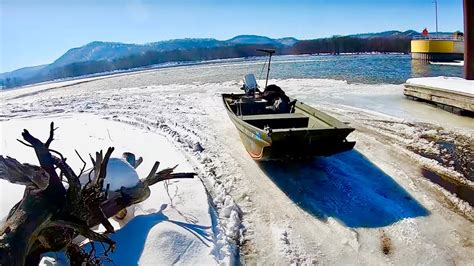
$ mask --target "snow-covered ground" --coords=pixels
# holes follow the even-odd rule
[[[32,117],[42,125],[31,124],[40,131],[52,119],[59,123],[78,118],[78,113],[94,114],[96,120],[106,119],[155,138],[164,137],[174,146],[174,151],[189,161],[177,160],[200,174],[192,188],[202,192],[204,186],[211,197],[212,207],[190,201],[182,204],[202,215],[198,224],[212,228],[204,230],[212,237],[207,248],[200,246],[197,258],[226,263],[239,257],[231,252],[234,244],[240,246],[240,261],[251,264],[418,264],[429,265],[454,264],[469,265],[474,259],[474,212],[468,201],[473,189],[472,164],[474,124],[472,118],[461,117],[403,98],[403,85],[378,85],[348,84],[343,81],[307,79],[271,80],[293,96],[350,123],[357,130],[349,137],[357,141],[356,149],[339,155],[299,162],[259,163],[252,161],[243,148],[236,130],[225,113],[220,96],[221,92],[239,92],[240,80],[207,83],[218,78],[217,74],[207,77],[200,70],[204,67],[189,67],[130,74],[49,90],[45,88],[0,92],[0,105],[3,133],[8,123],[21,123]],[[125,145],[127,149],[147,159],[173,162],[166,152],[143,156],[141,149],[148,150],[153,140],[133,142],[128,134],[109,130],[115,146]],[[166,193],[154,193],[142,204],[173,219],[185,219],[173,214]],[[142,253],[156,256],[155,261],[168,259],[168,253],[160,251],[163,247],[159,237],[152,237],[150,233]],[[467,190],[467,195],[457,195],[424,177],[426,172],[440,176]],[[108,133],[96,133],[96,128],[85,125],[86,135],[100,136],[108,143]],[[186,195],[187,179],[176,184],[179,193]],[[158,226],[172,226],[173,223],[150,224],[151,232]],[[197,82],[187,82],[183,76],[196,78]],[[180,238],[169,234],[170,241],[179,242]],[[2,136],[3,145],[13,144]],[[205,149],[196,152],[197,142]],[[141,171],[149,170],[149,166],[141,165]],[[161,204],[168,204],[166,209],[160,212]],[[151,262],[142,256],[142,263]],[[215,210],[215,222],[210,210]],[[217,67],[208,73],[219,72]],[[135,231],[125,236],[144,232]]]
[[[474,98],[474,80],[467,80],[462,78],[456,77],[447,77],[441,76],[439,77],[432,77],[412,78],[408,79],[406,83],[414,85],[418,85],[435,88],[452,92],[458,92],[466,94]]]
[[[193,265],[210,265],[222,263],[228,264],[236,258],[234,248],[228,244],[217,220],[213,204],[199,178],[169,181],[166,188],[161,182],[151,187],[151,196],[145,201],[130,208],[127,218],[119,223],[112,221],[118,231],[111,238],[117,242],[117,249],[110,257],[116,265],[152,264],[167,265],[175,263]],[[165,137],[123,123],[107,120],[88,114],[76,114],[63,116],[40,117],[5,121],[0,122],[2,142],[0,144],[1,153],[15,158],[22,162],[38,164],[34,151],[15,140],[21,137],[23,129],[29,129],[32,134],[41,138],[47,138],[49,121],[54,121],[58,128],[51,148],[62,152],[70,165],[79,171],[83,164],[73,150],[76,150],[86,158],[100,149],[104,150],[111,146],[115,147],[113,157],[120,157],[123,152],[132,152],[145,159],[137,169],[138,175],[145,178],[156,160],[160,162],[160,169],[178,165],[176,172],[194,172],[193,168],[184,155],[179,152]],[[0,180],[0,219],[4,219],[13,205],[21,199],[25,186],[16,185]],[[114,174],[115,168],[110,163],[106,183]]]

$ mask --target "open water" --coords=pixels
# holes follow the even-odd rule
[[[394,84],[402,84],[409,78],[414,77],[437,76],[451,76],[462,77],[463,73],[463,67],[455,66],[429,65],[429,63],[411,59],[410,55],[400,54],[361,54],[359,55],[314,55],[292,56],[274,56],[272,60],[270,78],[288,79],[289,78],[308,78],[327,79],[344,80],[350,83],[375,84],[383,83]],[[211,69],[215,66],[219,67],[219,77],[224,80],[235,79],[240,79],[243,74],[250,72],[254,73],[258,79],[265,79],[266,71],[264,68],[264,57],[224,61],[206,64],[206,66]],[[201,71],[206,67],[199,67]]]

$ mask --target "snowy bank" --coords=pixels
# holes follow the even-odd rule
[[[286,164],[257,164],[249,157],[241,143],[238,132],[228,118],[222,103],[220,92],[240,92],[241,83],[239,69],[249,70],[240,63],[226,66],[235,74],[235,81],[224,81],[222,66],[184,67],[96,80],[59,89],[0,92],[0,120],[15,119],[55,114],[91,113],[129,124],[165,136],[189,161],[200,175],[217,209],[219,227],[227,228],[224,238],[233,239],[240,247],[242,262],[252,265],[310,264],[411,265],[468,265],[474,258],[472,230],[474,225],[459,210],[474,218],[472,208],[453,194],[422,176],[421,167],[428,166],[461,173],[450,163],[452,156],[432,135],[441,136],[443,143],[453,143],[455,155],[470,154],[474,125],[471,118],[457,116],[428,105],[406,100],[402,94],[403,86],[386,84],[349,84],[343,81],[319,79],[299,79],[269,80],[283,87],[287,94],[350,123],[357,129],[351,136],[357,141],[356,150],[340,156]],[[425,152],[446,157],[447,166],[435,161],[423,162]],[[391,250],[386,256],[380,247],[390,238]],[[217,244],[213,250],[220,250],[221,255],[227,252]],[[149,161],[140,151],[128,149]],[[196,143],[203,147],[203,151],[193,148]],[[213,235],[222,240],[221,230]],[[419,156],[410,150],[423,150]],[[99,135],[107,141],[108,133]],[[430,213],[423,216],[422,207]],[[160,210],[161,202],[153,208]],[[169,207],[162,212],[168,216]],[[152,158],[164,162],[160,157]],[[239,235],[241,223],[243,233]],[[143,255],[139,261],[145,263]]]
[[[111,237],[117,244],[117,250],[109,256],[116,265],[156,264],[167,265],[176,263],[194,265],[212,265],[231,262],[233,258],[223,252],[225,245],[217,241],[220,231],[213,207],[210,203],[205,189],[199,178],[188,180],[175,180],[167,182],[167,187],[159,185],[150,187],[151,195],[147,200],[134,206],[126,219],[120,223],[110,220],[118,231]],[[0,154],[13,157],[23,163],[38,164],[34,151],[16,141],[20,136],[21,131],[25,128],[40,138],[47,138],[49,121],[54,121],[58,129],[51,148],[62,152],[72,167],[78,171],[83,164],[75,154],[74,148],[85,158],[88,154],[112,146],[116,147],[113,157],[120,157],[123,152],[132,152],[145,159],[137,170],[139,177],[145,177],[155,161],[160,161],[160,169],[178,164],[177,171],[190,172],[194,170],[183,155],[179,152],[164,137],[122,123],[105,120],[92,115],[74,115],[70,116],[10,120],[0,122],[1,134]],[[0,180],[0,220],[4,219],[13,205],[22,197],[24,187]],[[57,263],[65,259],[57,258]]]

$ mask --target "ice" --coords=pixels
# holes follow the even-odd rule
[[[210,82],[218,77],[220,64],[155,71],[140,72],[82,83],[58,89],[31,88],[0,93],[0,111],[4,135],[18,138],[21,127],[40,129],[53,118],[75,117],[81,112],[118,122],[112,127],[109,123],[88,124],[82,119],[77,120],[81,131],[75,135],[93,136],[87,141],[76,143],[71,147],[88,147],[91,138],[95,146],[78,151],[83,155],[119,142],[115,156],[127,150],[144,157],[147,164],[137,168],[138,176],[144,177],[156,158],[165,167],[180,163],[181,170],[198,172],[200,180],[182,181],[169,187],[171,201],[163,188],[154,186],[151,197],[135,209],[135,217],[118,232],[130,227],[124,238],[136,233],[142,236],[145,225],[156,223],[145,238],[132,244],[144,245],[141,263],[156,261],[168,264],[174,261],[188,264],[184,257],[200,254],[200,259],[207,260],[211,256],[216,263],[233,264],[240,259],[247,264],[414,264],[469,264],[474,258],[472,228],[473,209],[468,203],[422,176],[421,169],[425,167],[445,174],[465,185],[472,185],[460,171],[425,155],[443,155],[443,148],[436,143],[438,138],[448,141],[471,140],[474,132],[473,118],[456,116],[426,104],[407,100],[403,95],[403,85],[377,84],[349,84],[343,81],[316,79],[296,79],[270,80],[269,84],[278,84],[291,96],[335,116],[357,129],[349,138],[357,141],[356,150],[332,157],[299,162],[256,163],[250,159],[241,143],[238,132],[225,113],[220,93],[240,93],[241,75],[236,75],[235,80]],[[210,248],[190,242],[193,238],[178,227],[168,228],[171,219],[189,223],[197,218],[199,225],[210,226],[200,237]],[[156,235],[162,235],[181,243],[180,247],[162,247]],[[10,151],[23,151],[27,148],[13,141],[5,141],[2,135],[2,145]],[[388,256],[383,253],[381,239],[389,239],[392,249]],[[34,153],[26,149],[19,158],[35,163]],[[7,124],[25,122],[13,133]],[[81,164],[73,152],[67,158],[75,162],[76,170]],[[77,123],[69,123],[59,129],[77,128]],[[8,201],[11,207],[16,201],[2,198],[2,207]],[[28,117],[36,117],[41,123],[31,123]],[[145,216],[142,222],[132,223],[140,215]],[[56,145],[65,147],[59,138]],[[157,248],[164,249],[162,258]],[[48,119],[38,119],[46,114]],[[42,136],[47,137],[47,127]],[[160,212],[162,204],[168,205]],[[465,154],[467,147],[459,155]]]
[[[433,65],[437,65],[450,66],[462,66],[460,67],[464,66],[464,61],[447,62],[434,62],[430,61],[429,63]]]

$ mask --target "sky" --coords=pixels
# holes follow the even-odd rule
[[[377,32],[389,30],[403,30],[414,29],[420,31],[426,26],[430,31],[435,31],[435,16],[433,0],[261,0],[129,0],[0,0],[0,73],[24,67],[51,63],[71,48],[78,47],[93,41],[109,41],[139,44],[171,39],[208,37],[223,40],[242,34],[256,34],[275,38],[284,37],[295,37],[299,39],[309,39],[357,33]],[[438,0],[439,31],[463,30],[462,0]]]

